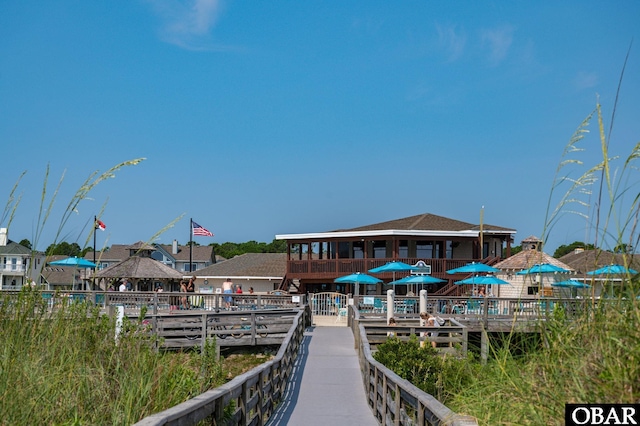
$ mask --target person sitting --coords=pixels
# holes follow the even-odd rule
[[[426,324],[426,326],[431,327],[440,327],[440,323],[437,320],[435,316],[429,315]],[[435,340],[431,340],[438,336],[439,333],[435,331],[432,331],[427,333],[431,341],[432,347],[435,348],[437,347],[437,344]]]
[[[396,319],[394,317],[390,317],[388,321],[388,326],[391,327],[396,327],[397,325]],[[387,336],[390,337],[395,337],[396,335],[395,331],[391,330],[387,332]]]

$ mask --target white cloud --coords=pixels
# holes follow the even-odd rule
[[[226,48],[212,41],[211,32],[217,22],[222,10],[222,2],[218,0],[147,0],[161,20],[160,36],[163,41],[191,50],[226,50]]]
[[[466,36],[463,31],[458,31],[456,27],[451,25],[447,26],[436,24],[436,28],[438,35],[438,42],[441,48],[445,49],[449,60],[454,61],[460,58],[464,52],[464,50],[466,43]]]
[[[504,27],[482,31],[481,38],[482,45],[488,48],[489,52],[488,56],[489,60],[492,65],[497,65],[505,59],[513,42],[513,28],[510,26],[504,26]]]

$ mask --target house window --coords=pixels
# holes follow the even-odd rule
[[[539,291],[539,287],[537,286],[528,286],[527,289],[527,294],[530,295],[537,295]]]
[[[197,264],[195,263],[191,263],[193,264],[185,264],[184,267],[184,271],[187,272],[192,272],[197,270]]]

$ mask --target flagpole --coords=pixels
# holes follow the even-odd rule
[[[192,274],[192,248],[193,244],[192,240],[193,232],[193,221],[191,217],[190,222],[190,226],[189,235],[190,233],[189,244],[190,249],[189,258],[189,270]]]
[[[93,246],[93,263],[96,265],[96,243],[97,217],[98,216],[94,215]],[[94,266],[93,270],[92,283],[92,291],[95,290],[95,280],[96,270],[97,266],[95,266]]]

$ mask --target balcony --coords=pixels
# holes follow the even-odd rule
[[[0,263],[0,272],[4,274],[10,273],[8,274],[15,273],[21,275],[26,271],[26,268],[24,264],[2,263]]]
[[[429,259],[407,258],[394,259],[390,258],[369,258],[365,259],[322,259],[300,260],[287,260],[287,277],[294,279],[321,280],[332,280],[340,276],[357,272],[368,273],[369,270],[387,263],[391,261],[400,261],[412,265],[416,264],[420,260],[431,266],[431,275],[437,277],[445,279],[453,278],[454,276],[446,274],[447,270],[463,266],[473,261],[477,262],[482,261],[477,259]],[[375,275],[386,281],[392,279],[393,275],[392,272]],[[397,273],[395,275],[396,279],[409,274]]]

